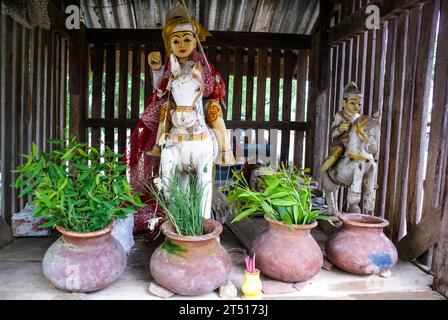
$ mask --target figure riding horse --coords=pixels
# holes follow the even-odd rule
[[[212,173],[214,162],[218,155],[218,145],[213,131],[207,126],[204,115],[202,98],[204,86],[201,76],[200,65],[188,61],[182,68],[175,55],[171,54],[170,59],[171,76],[167,89],[173,97],[174,103],[164,121],[171,121],[172,127],[168,134],[162,135],[158,143],[162,147],[160,168],[164,195],[169,198],[168,188],[170,180],[173,178],[176,168],[179,172],[183,189],[187,190],[189,179],[189,173],[194,172],[203,192],[201,200],[201,208],[202,216],[206,219],[211,218],[211,208],[213,184]]]
[[[361,194],[363,199],[363,212],[367,214],[373,214],[375,202],[375,181],[377,170],[377,164],[375,156],[378,151],[380,123],[379,120],[381,113],[377,112],[372,116],[367,116],[361,115],[354,121],[349,132],[348,140],[346,148],[341,158],[329,169],[322,172],[322,188],[324,192],[329,214],[339,216],[338,208],[334,198],[334,193],[342,186],[348,189],[347,201],[349,205],[349,212],[359,212],[360,210],[358,205],[361,200]]]

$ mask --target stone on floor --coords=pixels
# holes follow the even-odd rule
[[[296,292],[297,290],[294,288],[293,283],[289,283],[280,281],[272,280],[262,280],[262,292],[265,294],[269,294],[271,295],[276,294],[280,294]]]
[[[154,295],[161,298],[166,299],[167,299],[173,296],[175,293],[172,292],[159,285],[154,282],[151,282],[149,286],[149,292]]]

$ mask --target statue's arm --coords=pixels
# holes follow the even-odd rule
[[[152,78],[152,84],[154,89],[158,88],[158,86],[163,75],[164,69],[162,66],[159,70],[151,70]]]
[[[339,136],[344,132],[339,129],[339,125],[343,123],[343,119],[338,112],[335,116],[330,129],[332,139],[333,138],[335,138]]]

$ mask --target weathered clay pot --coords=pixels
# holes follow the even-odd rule
[[[213,291],[225,283],[231,271],[231,260],[229,255],[220,243],[219,236],[223,229],[221,224],[215,220],[208,219],[204,221],[204,235],[198,236],[181,236],[176,233],[172,224],[168,221],[164,222],[161,228],[166,237],[164,243],[155,250],[151,258],[150,265],[150,272],[155,281],[162,286],[171,291],[183,295],[202,295]]]
[[[103,288],[115,281],[125,270],[127,260],[127,256],[123,248],[117,240],[111,236],[111,231],[114,226],[114,222],[107,227],[101,230],[87,233],[75,232],[69,231],[59,226],[55,228],[63,235],[59,239],[50,246],[45,255],[43,261],[43,273],[53,286],[60,289],[73,292],[92,292]]]
[[[299,282],[307,280],[317,274],[321,268],[323,263],[323,255],[319,246],[310,233],[311,229],[317,226],[317,222],[307,225],[293,225],[292,229],[282,222],[271,219],[265,215],[265,219],[269,222],[269,227],[255,239],[252,245],[252,251],[256,254],[257,268],[264,274],[270,277],[281,281],[290,282]]]
[[[387,220],[378,217],[360,214],[344,214],[340,216],[343,223],[343,228],[330,236],[326,243],[326,254],[328,259],[335,265],[348,272],[361,275],[366,274],[379,273],[391,268],[397,261],[397,250],[391,241],[384,235],[383,230],[389,223]]]

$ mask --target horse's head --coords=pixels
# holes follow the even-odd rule
[[[378,111],[371,116],[367,116],[363,115],[357,118],[357,119],[353,124],[352,130],[364,146],[365,151],[370,154],[374,154],[378,152],[379,145],[380,123],[379,121],[380,117],[380,112]]]
[[[180,128],[190,128],[196,121],[198,116],[196,103],[202,100],[204,85],[201,74],[200,64],[195,64],[188,60],[182,68],[176,58],[172,53],[170,57],[170,62],[172,78],[171,77],[168,90],[169,89],[174,100],[176,107],[172,115],[172,121],[174,126]]]

